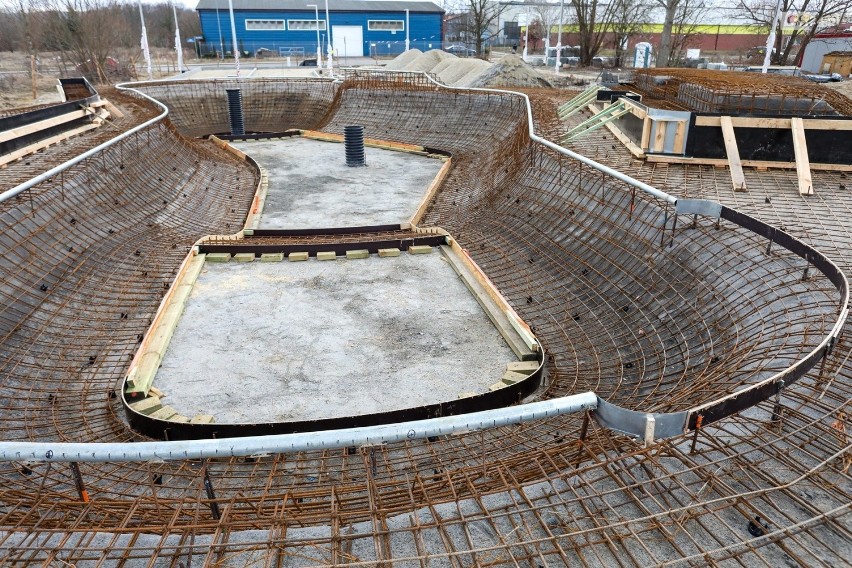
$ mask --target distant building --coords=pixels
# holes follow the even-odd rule
[[[750,49],[766,43],[768,30],[733,18],[729,4],[723,0],[708,0],[695,25],[689,31],[689,37],[684,47],[697,48],[703,51],[722,51],[746,53]],[[539,6],[543,7],[558,15],[559,1],[538,1],[526,2],[519,0],[498,0],[505,6],[500,17],[500,40],[504,43],[514,42],[514,32],[516,28],[519,39],[523,41],[526,20],[534,21],[538,19]],[[651,2],[648,19],[630,39],[627,48],[632,49],[638,42],[649,42],[658,50],[663,27],[664,11],[657,2]],[[578,28],[572,6],[565,2],[562,45],[575,45],[579,43]],[[550,46],[556,45],[559,27],[558,17],[554,16],[550,37]],[[608,32],[604,42],[604,49],[611,49],[615,47],[615,35]]]
[[[407,24],[411,48],[427,49],[441,48],[443,9],[429,1],[364,0],[334,0],[328,4],[330,23],[326,22],[325,3],[317,0],[318,10],[307,6],[311,0],[233,0],[237,41],[240,51],[248,55],[263,54],[316,56],[318,44],[317,31],[319,29],[319,43],[324,56],[329,38],[338,57],[356,57],[395,54],[404,52]],[[228,0],[200,0],[196,9],[199,14],[203,39],[199,47],[203,55],[231,54],[233,49]]]
[[[848,31],[841,31],[839,32],[825,33],[815,35],[800,54],[799,66],[805,71],[816,73],[823,73],[823,58],[830,53],[835,52],[848,52],[852,51],[852,32]]]

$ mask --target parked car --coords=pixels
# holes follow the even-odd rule
[[[472,57],[477,55],[476,50],[468,47],[462,44],[452,44],[445,47],[444,51],[458,56],[467,57]]]

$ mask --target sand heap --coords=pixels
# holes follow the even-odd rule
[[[441,50],[432,50],[424,52],[414,49],[403,53],[387,64],[385,68],[389,70],[417,71],[431,73],[444,85],[459,87],[552,87],[551,83],[542,77],[519,57],[512,55],[505,55],[497,65],[477,58],[459,58]]]
[[[543,77],[533,68],[526,63],[518,56],[509,54],[505,56],[466,86],[477,87],[544,87],[549,88],[553,86],[548,80]]]
[[[406,64],[403,70],[408,71],[414,71],[431,72],[433,68],[448,59],[457,59],[456,56],[441,50],[436,49],[421,53],[417,58]]]
[[[420,50],[415,48],[404,52],[395,58],[386,65],[385,69],[398,71],[404,69],[406,65],[407,65],[419,57],[422,53]]]

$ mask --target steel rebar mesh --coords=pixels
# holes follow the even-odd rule
[[[636,71],[632,88],[649,98],[655,107],[658,100],[676,104],[682,108],[696,112],[732,114],[765,114],[789,116],[816,115],[838,115],[852,116],[852,102],[840,93],[802,78],[762,73],[688,69],[642,69]]]
[[[840,565],[849,558],[852,487],[841,453],[850,447],[833,424],[852,399],[849,341],[845,337],[821,374],[818,370],[783,393],[783,422],[774,421],[771,401],[706,428],[695,439],[679,438],[646,449],[630,439],[592,427],[585,443],[578,444],[579,418],[567,418],[386,447],[200,462],[80,465],[92,501],[81,504],[66,465],[0,465],[0,546],[7,562],[121,563],[223,565],[490,565],[624,565],[675,562],[775,566],[792,560],[804,565]],[[804,262],[775,249],[767,257],[764,242],[733,226],[681,219],[676,230],[663,203],[640,196],[588,169],[528,143],[523,105],[515,95],[449,92],[417,87],[382,89],[367,81],[341,89],[322,124],[333,133],[357,119],[368,135],[451,151],[455,165],[426,219],[451,231],[534,328],[549,354],[550,396],[592,387],[627,407],[686,408],[788,365],[825,333],[837,299],[823,278],[801,281]],[[20,244],[4,266],[4,282],[21,272],[8,324],[30,330],[28,342],[3,343],[5,407],[0,415],[5,438],[102,440],[133,439],[106,396],[125,369],[139,333],[156,304],[185,247],[204,231],[225,233],[246,210],[255,179],[248,167],[157,127],[132,176],[116,170],[113,156],[88,180],[98,191],[76,186],[72,208],[51,185],[7,205],[4,238]],[[762,194],[746,196],[745,209],[849,259],[848,201],[832,191],[807,215],[792,189],[787,199],[782,188],[772,190],[772,208],[760,208]],[[714,169],[670,168],[671,179],[612,150],[605,134],[591,137],[582,151],[614,162],[665,189],[712,197],[719,187]],[[180,131],[206,135],[221,126],[193,110],[206,96],[198,83],[162,87],[186,109]],[[64,249],[84,226],[87,259],[66,269]],[[247,104],[274,98],[275,82],[242,82]],[[82,313],[98,331],[79,337],[64,331],[66,313]],[[213,519],[202,483],[205,466],[216,489],[221,518]],[[751,537],[746,525],[758,515],[770,526],[762,538]],[[46,295],[26,275],[54,275]],[[539,124],[554,115],[539,97],[535,111]],[[270,132],[295,127],[287,118],[264,125]],[[139,308],[126,320],[119,315],[138,294]],[[92,346],[98,346],[94,369],[87,368]],[[328,87],[317,82],[316,101]]]

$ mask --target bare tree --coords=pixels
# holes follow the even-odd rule
[[[21,41],[21,35],[20,22],[13,6],[0,6],[0,51],[13,51],[20,48]]]
[[[676,13],[671,38],[671,47],[668,65],[672,65],[684,59],[686,50],[693,41],[701,35],[700,24],[704,19],[708,8],[705,0],[681,0]]]
[[[509,6],[493,0],[462,0],[459,6],[461,11],[465,12],[467,17],[463,18],[462,28],[468,38],[474,43],[477,55],[481,57],[484,53],[483,47],[486,42],[499,33],[497,26],[500,17]]]
[[[46,15],[46,36],[50,38],[54,48],[61,53],[63,63],[71,65],[75,70],[100,83],[110,83],[109,72],[118,72],[116,61],[112,57],[118,47],[130,47],[136,43],[128,20],[123,11],[124,3],[120,0],[42,0]]]
[[[665,9],[664,27],[661,35],[660,46],[656,61],[658,67],[674,66],[682,57],[683,52],[693,39],[699,35],[700,24],[709,9],[708,0],[656,0],[657,5]]]
[[[38,31],[38,23],[32,0],[15,0],[15,7],[23,37],[29,57],[29,68],[30,74],[32,99],[38,98],[37,77],[38,43],[40,38]]]
[[[593,59],[601,49],[604,41],[611,28],[616,2],[605,0],[571,0],[579,41],[580,52],[579,56],[581,65],[591,65]]]
[[[554,26],[558,25],[559,11],[559,4],[537,4],[535,7],[535,12],[537,19],[540,23],[542,30],[542,37],[545,43],[545,49],[550,46],[550,33]]]
[[[802,51],[814,36],[827,27],[843,22],[845,18],[852,10],[852,0],[781,0],[781,13],[787,15],[787,21],[796,25],[785,29],[784,22],[775,22],[777,4],[776,0],[738,0],[733,12],[733,17],[768,29],[775,25],[776,31],[774,50],[770,58],[771,63],[777,65],[788,65],[797,48]]]
[[[672,33],[677,12],[682,0],[656,0],[657,4],[665,10],[665,14],[658,55],[657,56],[657,66],[668,66],[671,61],[672,39]]]
[[[613,8],[611,12],[611,22],[610,27],[612,31],[615,52],[616,66],[624,66],[624,57],[630,40],[640,32],[644,23],[648,22],[651,9],[651,5],[641,0],[613,0]]]

